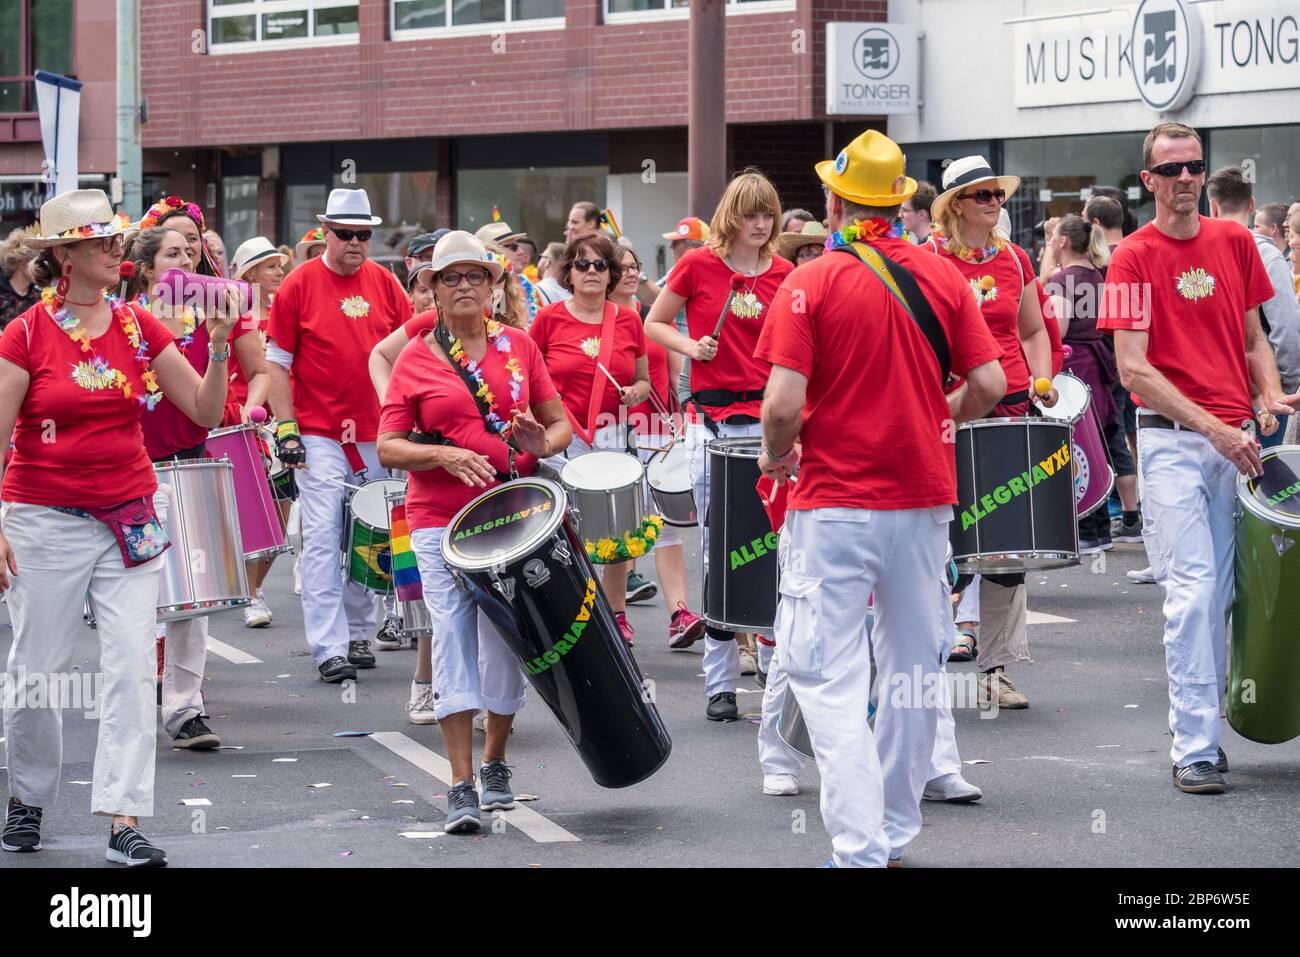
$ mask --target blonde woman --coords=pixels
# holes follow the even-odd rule
[[[713,215],[707,243],[679,258],[647,317],[646,338],[690,359],[691,400],[699,416],[686,427],[696,503],[700,515],[707,514],[709,490],[705,445],[712,437],[761,436],[760,416],[762,396],[770,369],[753,354],[776,291],[794,266],[775,255],[782,209],[773,183],[756,170],[748,169],[731,179]],[[735,696],[741,663],[735,633],[708,628],[705,637],[706,718],[717,722],[738,719]],[[674,319],[684,308],[688,334],[678,332]],[[708,529],[702,525],[702,550],[707,571]],[[733,291],[733,275],[741,282],[723,317],[723,310]],[[715,336],[721,315],[723,321],[721,335]],[[763,646],[760,657],[767,657],[770,650]]]
[[[13,319],[40,301],[40,290],[31,275],[29,265],[36,257],[36,251],[26,245],[26,240],[39,232],[36,227],[13,231],[0,245],[0,330]]]

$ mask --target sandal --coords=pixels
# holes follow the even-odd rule
[[[960,632],[959,637],[954,643],[948,657],[949,662],[965,662],[974,660],[976,652],[976,637],[968,632]]]

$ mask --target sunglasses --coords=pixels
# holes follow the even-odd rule
[[[442,272],[438,278],[444,287],[454,288],[460,285],[462,279],[467,280],[471,286],[479,286],[488,281],[489,277],[487,273],[480,270],[464,273],[456,272]]]
[[[1185,167],[1191,175],[1196,176],[1203,174],[1206,170],[1206,161],[1202,159],[1188,161],[1163,163],[1149,168],[1150,173],[1164,177],[1173,178],[1180,176]]]
[[[995,190],[983,189],[977,190],[972,193],[960,195],[958,199],[972,199],[979,205],[984,206],[988,205],[995,200],[1000,204],[1004,204],[1006,197],[1006,191],[1000,188]]]
[[[369,229],[359,230],[336,229],[331,227],[330,231],[340,239],[345,242],[351,242],[354,238],[361,242],[368,242],[372,237],[374,231]]]
[[[593,266],[598,274],[606,272],[609,266],[609,262],[603,259],[597,260],[578,259],[573,264],[573,268],[580,272],[589,272]]]

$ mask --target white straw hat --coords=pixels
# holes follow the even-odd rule
[[[1020,177],[1012,175],[998,175],[992,169],[988,161],[983,156],[973,155],[954,160],[944,171],[942,179],[943,192],[938,195],[931,205],[931,216],[933,221],[937,222],[952,199],[964,189],[976,183],[989,180],[997,180],[999,188],[1004,190],[1008,199],[1016,192],[1021,182]]]
[[[434,249],[431,265],[433,273],[437,275],[450,266],[464,263],[478,265],[488,270],[494,283],[500,280],[504,272],[504,265],[487,250],[484,244],[464,230],[453,230],[439,240]]]
[[[282,266],[287,262],[288,256],[280,252],[268,238],[259,236],[246,241],[239,246],[235,253],[231,266],[231,277],[238,280],[251,267],[271,257],[279,257]]]
[[[70,190],[51,198],[42,205],[39,216],[39,234],[26,240],[27,246],[37,249],[78,242],[86,239],[106,237],[133,232],[137,229],[124,213],[115,214],[105,193],[99,189]]]

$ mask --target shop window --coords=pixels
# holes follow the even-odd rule
[[[288,222],[288,242],[293,245],[309,230],[318,227],[317,215],[324,213],[326,208],[328,188],[321,184],[298,184],[285,186],[285,218]]]
[[[359,27],[358,0],[208,0],[210,49],[215,53],[234,52],[243,49],[268,49],[281,45],[323,44],[356,41]]]
[[[605,208],[608,171],[606,167],[567,167],[554,169],[526,168],[480,170],[462,169],[457,173],[456,190],[458,203],[456,224],[471,232],[492,221],[491,212],[494,206],[498,208],[503,219],[515,229],[525,232],[537,242],[539,253],[549,241],[562,241],[564,228],[570,210],[577,201],[591,201]]]
[[[564,0],[391,0],[391,21],[394,38],[401,38],[415,31],[443,30],[453,27],[473,28],[485,25],[527,23],[532,24],[553,20],[558,28],[564,17]]]
[[[1211,171],[1230,165],[1241,166],[1253,176],[1256,205],[1276,202],[1291,203],[1300,198],[1300,125],[1280,125],[1263,127],[1216,129],[1209,131],[1208,156]]]
[[[73,0],[0,0],[0,87],[0,114],[31,113],[37,110],[33,78],[36,69],[63,75],[71,75],[73,71]]]
[[[675,15],[682,18],[688,15],[689,0],[604,0],[604,11],[606,19],[616,23],[620,19],[629,19],[658,14]],[[739,12],[763,12],[795,9],[797,0],[726,0],[728,13]]]
[[[220,234],[230,257],[241,244],[258,235],[258,208],[259,176],[228,176],[222,178],[222,226]]]

